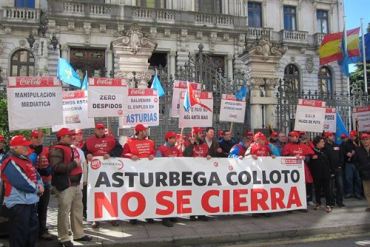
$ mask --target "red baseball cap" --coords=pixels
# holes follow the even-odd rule
[[[343,139],[345,139],[349,137],[345,134],[341,134],[340,138]]]
[[[31,137],[34,138],[39,138],[39,136],[42,137],[43,136],[43,132],[42,131],[34,130],[31,132]]]
[[[274,131],[273,131],[270,136],[271,137],[278,137],[278,132]]]
[[[177,134],[175,132],[171,131],[167,132],[165,135],[165,139],[166,141],[171,138],[176,138]]]
[[[102,123],[98,123],[95,125],[95,129],[105,129],[106,128],[104,124]]]
[[[4,136],[0,135],[0,142],[5,142],[5,140]]]
[[[289,136],[292,137],[300,137],[300,133],[296,131],[291,131],[290,133],[289,131]]]
[[[350,137],[356,137],[357,135],[357,131],[353,130],[350,132]]]
[[[192,130],[193,134],[198,134],[204,132],[204,129],[199,127],[193,127]]]
[[[370,138],[370,134],[366,133],[363,133],[360,138],[362,140],[369,139]]]
[[[327,131],[328,132],[324,132],[324,137],[327,138],[335,135],[334,134],[333,132]]]
[[[254,141],[255,141],[259,140],[257,139],[266,140],[266,136],[262,133],[261,132],[257,132],[254,136]]]
[[[147,130],[147,128],[142,124],[137,124],[135,127],[135,131],[136,133],[142,131]]]
[[[15,135],[17,136],[13,136],[10,141],[9,145],[12,146],[27,146],[31,145],[31,142],[26,139],[23,135]]]
[[[67,135],[71,136],[75,135],[75,132],[74,131],[67,128],[62,128],[56,133],[58,134],[56,134],[58,138],[63,137]]]

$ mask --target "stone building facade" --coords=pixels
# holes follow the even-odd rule
[[[276,101],[274,94],[279,79],[288,78],[294,90],[315,90],[325,92],[347,92],[346,78],[343,77],[337,64],[333,64],[323,67],[319,66],[318,48],[325,33],[343,31],[343,0],[153,0],[93,0],[89,1],[45,0],[2,0],[0,4],[0,74],[4,84],[8,76],[27,75],[55,75],[58,57],[63,57],[70,61],[82,75],[86,70],[92,76],[133,76],[125,64],[127,58],[134,63],[136,53],[123,55],[117,47],[117,40],[122,40],[135,26],[143,36],[154,44],[152,48],[146,51],[150,59],[145,65],[145,56],[141,58],[145,66],[164,66],[174,79],[177,70],[187,62],[190,54],[197,54],[200,44],[204,45],[203,52],[210,56],[223,71],[226,78],[232,81],[236,71],[242,71],[245,75],[251,90],[249,115],[255,116],[264,111],[265,119],[252,117],[249,124],[252,128],[262,128],[269,124],[274,125],[274,105]]]

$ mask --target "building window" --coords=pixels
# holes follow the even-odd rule
[[[320,68],[318,76],[319,82],[319,89],[321,93],[327,94],[331,94],[332,92],[332,76],[331,72],[329,68],[324,66]]]
[[[13,76],[34,76],[35,72],[35,60],[33,55],[30,51],[26,50],[18,50],[11,56],[11,60],[10,75]]]
[[[317,10],[317,29],[319,33],[327,33],[329,32],[328,27],[328,11],[322,10]]]
[[[137,6],[148,8],[160,8],[162,9],[166,8],[166,0],[137,0]]]
[[[16,0],[15,3],[15,7],[24,8],[35,8],[35,0]]]
[[[262,7],[261,3],[255,2],[248,2],[248,26],[253,27],[262,27]]]
[[[89,77],[109,77],[110,71],[107,71],[105,65],[105,49],[93,49],[75,48],[71,48],[70,62],[73,67],[82,79],[86,72],[87,71]]]
[[[286,30],[293,31],[297,30],[296,15],[296,7],[292,6],[284,6],[284,29]]]
[[[221,0],[199,0],[195,1],[196,4],[195,9],[200,12],[211,13],[217,14],[221,14],[222,12],[222,4]]]
[[[287,86],[287,90],[299,92],[300,90],[300,74],[298,69],[296,65],[292,64],[290,64],[286,66],[284,72],[284,83],[286,88]]]

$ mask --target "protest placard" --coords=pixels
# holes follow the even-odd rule
[[[190,83],[190,87],[191,86],[196,90],[201,90],[201,84],[193,82],[191,82],[175,80],[173,84],[172,104],[171,111],[171,117],[178,118],[180,113],[180,107],[182,107],[181,95],[187,90],[187,83]]]
[[[9,130],[34,129],[36,128],[49,127],[56,124],[63,124],[62,105],[62,89],[61,84],[56,77],[47,77],[9,77],[7,90],[8,110]]]
[[[148,89],[129,89],[128,93],[127,106],[125,113],[123,117],[122,124],[120,120],[120,124],[122,128],[132,127],[139,123],[143,124],[147,126],[159,126],[159,99],[156,90],[151,89],[147,88]]]
[[[370,106],[365,106],[363,107],[355,107],[353,110],[352,118],[353,122],[353,126],[359,131],[370,131]]]
[[[250,157],[242,160],[219,158],[208,160],[204,158],[157,158],[153,160],[142,159],[137,161],[121,158],[113,158],[105,160],[101,157],[95,157],[89,166],[88,183],[87,221],[94,221],[178,217],[194,215],[224,215],[277,212],[301,209],[307,209],[303,161],[294,157],[279,157],[274,159],[270,157],[259,158],[255,160]]]
[[[335,133],[336,131],[336,109],[334,108],[326,108],[325,118],[324,127],[324,131],[327,132],[331,132]]]
[[[246,102],[244,97],[242,101],[237,99],[236,99],[235,95],[232,95],[222,94],[220,110],[220,115],[219,120],[225,122],[245,123],[244,122],[245,118]]]
[[[128,92],[128,87],[125,79],[121,78],[90,78],[89,80],[88,93],[89,97],[88,102],[88,115],[90,118],[97,117],[122,117],[124,113]]]
[[[325,116],[326,108],[326,103],[323,101],[315,100],[299,99],[296,111],[295,120],[295,125],[294,130],[300,131],[311,132],[321,133],[324,129]]]
[[[179,124],[179,128],[196,127],[209,127],[213,126],[213,92],[208,92],[202,91],[204,92],[197,91],[196,96],[204,106],[197,104],[190,108],[189,112],[186,112],[183,106],[180,107]],[[185,94],[184,91],[181,96],[181,102],[185,101],[184,100]]]
[[[88,108],[87,104],[88,100],[87,95],[87,91],[81,90],[75,91],[63,91],[63,125],[55,125],[52,127],[52,131],[55,132],[64,127],[71,129],[83,129],[94,128],[94,118],[88,118]]]

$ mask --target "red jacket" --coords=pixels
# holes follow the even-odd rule
[[[105,136],[101,138],[97,138],[95,135],[87,139],[85,145],[83,149],[85,153],[89,154],[89,153],[93,155],[94,156],[103,156],[106,154],[110,154],[113,149],[114,149],[116,145],[116,141],[113,136]]]
[[[157,150],[156,156],[161,157],[182,157],[183,155],[182,151],[181,151],[175,146],[169,146],[168,143],[164,143],[166,144],[159,146]]]
[[[130,158],[134,155],[139,157],[140,158],[147,158],[151,155],[155,156],[155,145],[154,141],[149,139],[145,139],[141,140],[136,138],[130,138],[124,146],[123,151],[121,156],[126,158]]]
[[[268,145],[263,145],[256,143],[255,143],[251,145],[250,150],[250,155],[255,155],[259,157],[270,156],[271,156],[271,151]]]
[[[186,147],[184,152],[184,156],[189,157],[207,157],[209,149],[207,143],[203,142],[199,144],[191,144]]]

